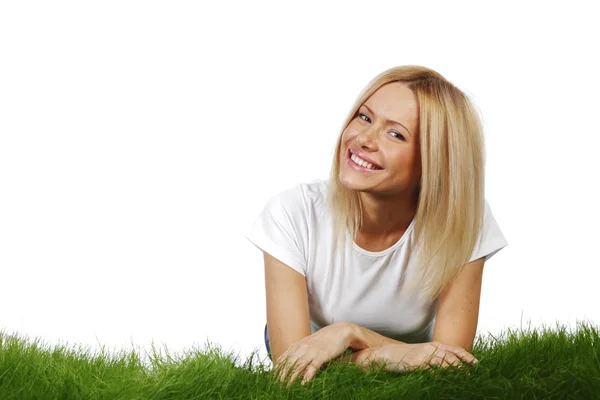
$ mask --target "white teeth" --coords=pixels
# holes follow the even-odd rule
[[[352,161],[353,161],[357,164],[370,169],[374,170],[376,169],[372,164],[365,161],[361,159],[357,156],[354,154],[352,154],[351,157]]]

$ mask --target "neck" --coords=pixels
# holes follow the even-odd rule
[[[405,232],[416,214],[417,204],[417,200],[412,196],[385,198],[375,196],[371,193],[361,192],[360,194],[362,205],[363,219],[360,234],[366,236],[375,238],[379,237],[383,238]]]

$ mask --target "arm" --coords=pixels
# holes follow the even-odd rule
[[[278,358],[292,344],[311,334],[307,293],[306,280],[302,275],[266,252],[264,252],[265,280],[267,319],[273,364],[278,365]]]
[[[385,344],[402,344],[406,343],[386,337],[366,328],[359,325],[348,322],[346,322],[349,326],[351,341],[350,348],[356,351],[358,351],[373,347],[379,346]]]
[[[444,290],[440,296],[432,341],[459,346],[469,351],[476,333],[484,262],[483,257],[465,265],[457,280]],[[349,327],[351,338],[351,349],[358,351],[384,344],[404,344],[406,343],[386,337],[364,327],[349,322],[345,322]]]
[[[467,264],[456,281],[443,291],[439,299],[438,308],[432,341],[450,345],[460,346],[470,353],[477,326],[483,267],[485,258],[481,258]],[[349,360],[361,364],[370,357],[372,348],[384,345],[406,343],[386,337],[364,327],[348,322],[344,322],[348,327],[349,334],[351,339],[349,348],[357,352],[343,356],[338,360],[343,361]]]
[[[477,326],[483,267],[485,258],[481,258],[467,264],[456,281],[443,291],[439,299],[438,308],[432,341],[449,345],[459,346],[470,353]],[[403,344],[405,343],[385,337],[358,325],[348,323],[352,334],[351,348],[361,350],[351,355],[352,361],[359,363],[369,359],[372,347],[390,344]]]
[[[485,258],[484,256],[465,265],[458,277],[449,287],[444,290],[440,296],[432,340],[446,344],[459,346],[470,352],[476,333],[478,319],[483,270]]]
[[[334,363],[344,363],[350,361],[366,367],[371,359],[373,349],[382,345],[397,344],[405,344],[405,342],[398,341],[379,334],[369,329],[353,323],[340,321],[335,323],[341,323],[347,326],[347,333],[350,343],[349,349],[352,353],[343,355],[333,360]]]

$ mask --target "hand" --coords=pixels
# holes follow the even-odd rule
[[[275,362],[276,368],[275,376],[282,382],[290,377],[288,387],[301,375],[304,377],[302,385],[310,381],[320,369],[323,364],[343,354],[350,345],[351,338],[348,334],[348,325],[344,322],[339,322],[327,326],[312,334],[294,343],[283,353],[279,356]]]
[[[426,342],[428,343],[407,344],[409,343],[395,344],[385,344],[381,346],[364,349],[358,352],[353,355],[353,360],[363,366],[369,365],[372,360],[385,364],[384,369],[390,371],[411,371],[422,366],[425,369],[430,369],[430,366],[437,365],[444,367],[455,365],[462,367],[461,361],[475,363],[479,361],[463,348],[459,346],[445,344],[437,342]]]

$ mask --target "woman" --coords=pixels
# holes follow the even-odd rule
[[[306,383],[318,372],[320,367],[349,348],[356,351],[351,358],[356,361],[374,360],[395,365],[394,369],[422,366],[459,364],[459,360],[476,361],[469,352],[476,332],[483,264],[507,244],[484,196],[484,142],[481,124],[476,111],[466,95],[437,72],[421,66],[400,66],[385,71],[373,79],[358,97],[347,118],[338,140],[329,179],[299,184],[272,197],[246,236],[264,253],[267,306],[267,325],[264,332],[267,351],[274,354],[283,379],[291,375],[290,383],[301,375]]]

